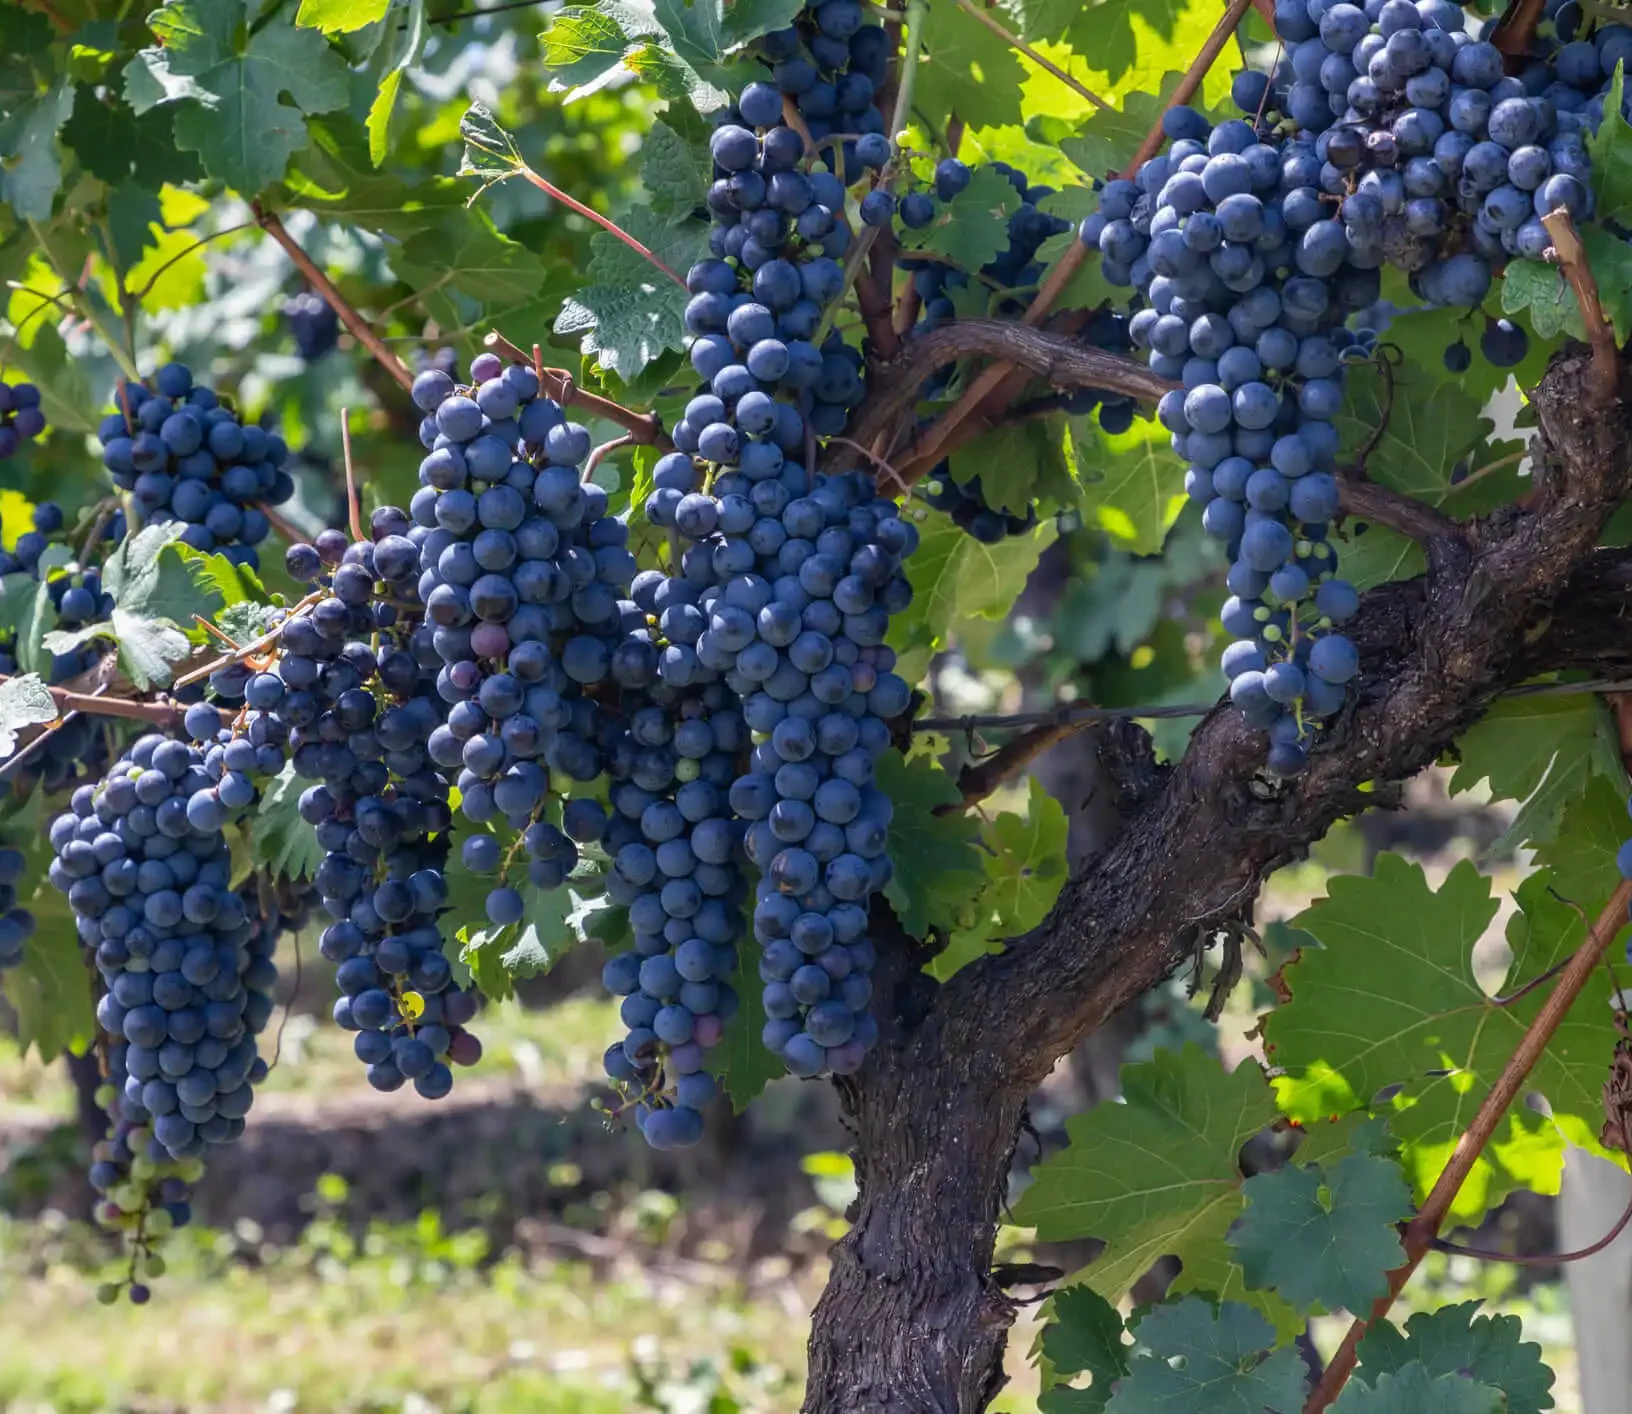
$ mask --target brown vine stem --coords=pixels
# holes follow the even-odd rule
[[[290,622],[306,613],[329,593],[325,588],[313,591],[289,609],[284,619],[259,638],[239,649],[221,656],[176,679],[174,687],[179,689],[201,680],[223,667],[258,654],[276,642]]]
[[[685,280],[648,247],[609,218],[573,197],[523,162],[515,169],[526,181],[581,216],[599,226],[646,260],[675,283],[685,288]]]
[[[941,450],[953,431],[999,387],[1012,371],[1012,363],[996,362],[972,381],[962,396],[935,421],[912,450],[910,462],[905,469],[909,477],[940,460]],[[1253,4],[1253,0],[1233,0],[1182,78],[1165,107],[1184,105],[1195,93]],[[1091,253],[1081,241],[1074,241],[1054,264],[1024,316],[1024,323],[1035,327],[1046,317],[1073,276]],[[1162,146],[1164,135],[1160,116],[1148,132],[1122,175],[1131,175]]]
[[[362,528],[360,513],[360,498],[358,494],[353,459],[348,408],[342,407],[339,414],[341,431],[346,494],[349,524],[354,542],[362,542],[365,538]]]
[[[961,813],[993,793],[1014,777],[1029,768],[1033,762],[1057,744],[1091,725],[1092,719],[1079,718],[1071,721],[1050,723],[1031,728],[983,759],[964,766],[959,774],[957,784],[961,797],[960,802],[935,806],[934,814]]]
[[[483,338],[484,346],[515,363],[534,368],[542,383],[554,382],[557,386],[549,395],[564,406],[576,405],[625,429],[634,442],[672,450],[672,444],[655,415],[638,413],[611,400],[583,389],[568,370],[546,366],[497,331],[492,331]]]
[[[1589,372],[1589,395],[1601,403],[1613,397],[1618,374],[1616,342],[1613,331],[1604,315],[1596,283],[1578,233],[1567,209],[1560,207],[1541,218],[1553,242],[1561,271],[1576,297],[1593,357]]]
[[[581,480],[586,484],[592,481],[594,472],[601,461],[609,454],[625,446],[632,445],[634,438],[628,434],[624,434],[600,444],[593,449],[586,460]]]
[[[292,522],[277,508],[267,503],[257,503],[260,510],[267,518],[269,523],[290,545],[307,542],[308,535]]]
[[[1066,71],[1048,59],[1019,37],[1013,34],[992,17],[984,8],[970,0],[956,0],[959,6],[1006,43],[1075,92],[1102,110],[1109,110],[1111,105]]]
[[[1431,505],[1392,491],[1373,482],[1354,476],[1341,476],[1339,480],[1341,514],[1385,526],[1422,543],[1435,539],[1458,537],[1462,534],[1458,523]]]
[[[149,702],[103,695],[99,693],[82,693],[56,687],[47,687],[51,695],[63,712],[92,712],[98,715],[170,725],[179,722],[186,708],[162,698]],[[8,676],[0,675],[0,684],[11,680]]]
[[[1407,1261],[1390,1273],[1388,1294],[1376,1302],[1369,1317],[1356,1318],[1305,1405],[1303,1414],[1322,1414],[1338,1397],[1356,1365],[1358,1346],[1370,1324],[1384,1318],[1432,1244],[1460,1188],[1570,1008],[1598,966],[1605,949],[1627,923],[1632,880],[1623,880],[1616,888],[1539,1011],[1461,1138],[1417,1216],[1407,1225],[1404,1244]]]
[[[314,289],[330,307],[352,335],[366,348],[380,366],[407,392],[413,387],[413,375],[380,338],[369,324],[348,302],[333,283],[289,233],[277,214],[256,202],[251,205],[257,223],[281,246]]]
[[[993,368],[1025,370],[1025,377],[1039,376],[1058,386],[1103,388],[1153,403],[1175,385],[1153,373],[1144,362],[1088,347],[1061,333],[1002,320],[957,320],[909,339],[897,360],[875,366],[873,381],[878,393],[864,404],[852,428],[853,440],[869,447],[880,434],[888,432],[915,403],[919,386],[933,368],[978,353],[1001,359]],[[932,457],[913,448],[911,458],[893,457],[900,484],[913,485],[946,453],[940,448]]]

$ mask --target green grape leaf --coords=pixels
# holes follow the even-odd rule
[[[1064,810],[1035,776],[1029,776],[1026,814],[1003,811],[981,832],[987,852],[986,869],[991,883],[980,901],[993,909],[994,936],[1015,937],[1040,923],[1054,903],[1067,877],[1066,848],[1068,821]]]
[[[219,560],[230,567],[223,557],[206,555],[178,542],[184,525],[146,526],[133,537],[123,540],[104,568],[104,584],[119,606],[130,614],[191,625],[195,614],[210,620],[229,600],[213,562]]]
[[[236,644],[247,645],[270,631],[280,619],[282,611],[276,606],[247,599],[226,606],[213,620],[217,628]]]
[[[163,232],[160,198],[153,191],[127,179],[109,191],[107,199],[108,217],[107,224],[116,265],[128,273],[125,287],[139,290],[148,278],[136,272],[148,250],[156,248],[164,235],[179,238],[179,246],[192,245],[196,238],[188,232]],[[144,299],[148,307],[183,307],[201,300],[204,263],[201,256],[195,262],[184,258],[160,277]],[[176,269],[183,272],[180,281],[170,278]]]
[[[1524,313],[1538,336],[1548,340],[1566,334],[1579,339],[1585,338],[1584,324],[1577,301],[1562,273],[1556,266],[1530,259],[1515,259],[1508,263],[1502,277],[1501,308],[1507,314]]]
[[[1534,846],[1555,836],[1567,805],[1578,798],[1591,776],[1600,775],[1622,787],[1626,781],[1615,731],[1605,704],[1594,694],[1502,698],[1456,742],[1459,764],[1448,785],[1453,795],[1488,781],[1492,796],[1525,802],[1502,837],[1491,846],[1492,853],[1505,853],[1522,845]]]
[[[1284,1073],[1275,1083],[1282,1111],[1307,1125],[1361,1108],[1386,1088],[1399,1087],[1388,1102],[1404,1168],[1419,1196],[1431,1188],[1452,1148],[1549,993],[1543,987],[1499,1007],[1477,982],[1472,963],[1473,948],[1498,912],[1487,881],[1469,860],[1458,863],[1437,891],[1431,889],[1420,866],[1384,853],[1371,877],[1332,877],[1328,893],[1292,922],[1319,941],[1281,971],[1291,998],[1265,1016],[1265,1055]],[[1598,981],[1567,1017],[1527,1085],[1548,1097],[1551,1117],[1515,1105],[1463,1185],[1449,1216],[1469,1224],[1515,1185],[1556,1192],[1564,1138],[1596,1148],[1603,1066],[1602,1029],[1608,984]],[[1579,914],[1551,895],[1547,876],[1537,875],[1521,886],[1507,938],[1513,956],[1497,994],[1512,993],[1573,951],[1583,932]]]
[[[1169,434],[1155,421],[1136,420],[1126,434],[1106,434],[1093,416],[1069,418],[1071,451],[1083,489],[1083,519],[1097,524],[1127,550],[1142,555],[1157,554],[1186,500],[1184,489],[1185,464],[1171,449]]]
[[[1127,1377],[1119,1384],[1107,1407],[1107,1414],[1184,1414],[1204,1408],[1212,1414],[1299,1414],[1305,1394],[1305,1367],[1299,1353],[1291,1347],[1275,1350],[1276,1332],[1260,1312],[1230,1300],[1217,1305],[1198,1296],[1153,1307],[1134,1325],[1136,1344]]]
[[[767,1019],[762,1002],[763,983],[758,974],[760,947],[750,931],[738,944],[738,967],[729,982],[739,998],[739,1011],[726,1025],[721,1042],[708,1053],[707,1068],[729,1096],[733,1113],[743,1113],[769,1082],[787,1073],[780,1061],[765,1048],[760,1036]]]
[[[1459,516],[1476,514],[1512,500],[1530,483],[1519,475],[1515,454],[1523,444],[1489,441],[1494,426],[1459,381],[1441,381],[1421,376],[1388,378],[1374,363],[1351,366],[1347,371],[1345,404],[1335,421],[1343,439],[1342,460],[1352,460],[1375,438],[1364,464],[1367,475],[1376,482]],[[1345,577],[1362,590],[1387,580],[1418,574],[1426,564],[1416,543],[1384,527],[1369,524],[1363,533],[1353,528],[1340,552]],[[1465,468],[1470,486],[1465,492],[1450,478]]]
[[[959,622],[973,618],[996,620],[1007,616],[1044,549],[1057,537],[1053,520],[1045,521],[1029,533],[1008,537],[995,546],[984,545],[967,535],[943,512],[928,512],[919,524],[920,544],[904,566],[913,590],[912,604],[892,618],[888,641],[902,659],[897,671],[909,681],[917,681],[934,653],[945,646]]]
[[[928,251],[942,256],[964,271],[977,272],[1009,247],[1009,219],[1022,203],[1018,192],[1002,173],[990,167],[975,168],[968,187],[947,203],[936,203],[936,216],[926,228],[902,232],[903,249]]]
[[[1542,1414],[1556,1405],[1550,1392],[1556,1378],[1544,1362],[1540,1344],[1522,1341],[1522,1323],[1519,1317],[1477,1315],[1482,1302],[1473,1300],[1410,1315],[1403,1333],[1390,1322],[1378,1322],[1369,1327],[1359,1347],[1355,1382],[1374,1386],[1381,1376],[1401,1373],[1409,1364],[1417,1364],[1433,1377],[1462,1374],[1506,1392],[1505,1414]]]
[[[407,27],[392,30],[387,36],[388,54],[375,97],[371,103],[365,124],[369,140],[369,153],[374,166],[379,167],[384,161],[388,151],[391,119],[404,76],[408,70],[419,58],[426,39],[424,0],[409,0]]]
[[[290,156],[309,145],[304,115],[341,109],[348,100],[348,72],[343,61],[318,32],[285,24],[251,25],[254,7],[245,0],[169,0],[147,18],[163,49],[143,51],[151,78],[160,63],[168,76],[190,81],[190,94],[167,93],[167,97],[191,97],[176,113],[174,130],[177,146],[199,154],[207,174],[225,181],[245,196],[254,195],[283,176]],[[139,101],[127,76],[126,97],[139,112],[153,104]]]
[[[684,311],[689,298],[686,290],[616,238],[605,232],[592,236],[587,283],[565,301],[553,329],[559,334],[582,334],[581,352],[627,383],[664,352],[685,347]],[[673,270],[684,270],[706,253],[707,227],[702,221],[666,222],[649,207],[633,206],[621,212],[618,223],[654,252]]]
[[[0,199],[7,203],[20,221],[49,221],[62,176],[61,164],[56,151],[57,131],[69,120],[75,104],[75,88],[63,82],[47,92],[19,102],[0,121]]]
[[[1632,247],[1596,224],[1583,233],[1581,237],[1590,270],[1597,286],[1602,311],[1611,324],[1618,346],[1632,340]]]
[[[940,115],[955,113],[970,127],[995,127],[1020,121],[1020,100],[1025,71],[1015,52],[955,3],[931,5],[923,30],[923,53],[916,78],[915,105],[922,112]]]
[[[1585,138],[1592,165],[1591,179],[1597,202],[1597,216],[1599,220],[1625,223],[1632,215],[1632,128],[1622,114],[1624,67],[1619,62],[1603,104],[1603,119],[1596,133]]]
[[[704,198],[711,179],[712,167],[706,144],[690,142],[666,122],[659,120],[653,123],[642,144],[641,179],[655,209],[672,223],[677,218],[686,218]]]
[[[1399,1264],[1404,1254],[1394,1225],[1412,1213],[1411,1198],[1395,1161],[1364,1155],[1350,1155],[1326,1169],[1292,1164],[1247,1179],[1244,1189],[1246,1210],[1229,1240],[1251,1288],[1271,1288],[1298,1306],[1320,1305],[1361,1313],[1387,1291],[1387,1272]]]
[[[1616,854],[1627,835],[1626,790],[1609,778],[1596,775],[1566,808],[1554,838],[1536,849],[1536,862],[1549,868],[1551,889],[1593,917],[1619,881]]]
[[[1074,125],[1052,118],[1034,118],[1027,125],[1028,133],[1041,142],[1052,140],[1083,171],[1096,178],[1118,173],[1128,166],[1152,126],[1159,121],[1170,94],[1176,89],[1182,75],[1171,73],[1163,76],[1158,92],[1130,92],[1123,95],[1121,105],[1096,111],[1085,121]]]
[[[967,921],[966,910],[987,884],[978,847],[979,823],[963,811],[961,795],[954,781],[933,759],[920,755],[908,760],[891,748],[877,762],[878,787],[895,806],[887,843],[894,872],[883,892],[907,932],[922,939],[933,930],[949,931]],[[934,813],[942,805],[957,807],[944,814]]]
[[[161,184],[191,182],[202,176],[202,170],[195,154],[178,149],[173,136],[173,112],[156,108],[138,116],[128,104],[111,94],[99,98],[92,87],[83,84],[78,91],[72,116],[62,128],[62,142],[73,150],[84,168],[112,187],[132,180],[151,195]]]
[[[55,721],[59,715],[54,699],[42,679],[33,672],[10,677],[0,683],[0,760],[9,757],[15,749],[20,732],[28,727]],[[6,579],[26,579],[28,576],[6,576]]]
[[[1277,1326],[1302,1328],[1294,1311],[1272,1293],[1250,1292],[1223,1239],[1241,1212],[1243,1179],[1237,1158],[1243,1144],[1276,1118],[1273,1095],[1258,1065],[1249,1062],[1228,1073],[1198,1046],[1190,1043],[1181,1052],[1159,1051],[1150,1062],[1125,1066],[1120,1074],[1124,1104],[1103,1104],[1067,1119],[1068,1146],[1033,1169],[1033,1182],[1015,1207],[1015,1222],[1036,1228],[1040,1241],[1063,1241],[1097,1236],[1107,1246],[1079,1276],[1109,1301],[1119,1301],[1158,1258],[1176,1255],[1184,1265],[1172,1288],[1177,1292],[1200,1290],[1249,1303],[1268,1313]]]
[[[190,656],[191,644],[186,634],[168,620],[134,612],[116,605],[110,616],[111,631],[118,644],[120,665],[139,690],[168,686],[173,677],[172,667]]]
[[[497,878],[481,880],[478,888],[467,888],[466,893],[481,892],[484,907],[474,913],[452,908],[453,918],[474,919],[458,929],[462,945],[460,956],[483,992],[495,1000],[502,1000],[513,994],[514,982],[547,973],[578,941],[578,935],[569,924],[569,916],[583,907],[586,897],[570,884],[543,890],[525,880],[516,885],[526,908],[521,922],[498,926],[485,921],[485,893],[498,884]],[[449,869],[450,905],[454,903],[452,873]]]
[[[624,55],[630,46],[632,30],[626,32],[624,6],[601,5],[593,7],[566,7],[551,16],[540,41],[542,63],[551,76],[549,85],[551,92],[565,92],[567,103],[580,98],[620,72]],[[647,12],[644,16],[627,16],[655,32],[658,28]]]
[[[21,964],[0,973],[0,987],[17,1015],[16,1038],[23,1051],[36,1047],[42,1060],[49,1062],[67,1050],[85,1046],[96,1032],[91,987],[72,916],[65,898],[50,884],[42,884],[26,905],[34,919],[34,931],[25,944]]]
[[[91,391],[84,364],[69,356],[65,343],[55,327],[37,322],[32,328],[33,337],[26,348],[13,341],[6,350],[8,367],[36,384],[41,390],[41,405],[52,428],[59,432],[92,433],[99,418],[97,396]]]
[[[1385,1374],[1373,1387],[1352,1379],[1333,1407],[1334,1414],[1502,1414],[1507,1407],[1502,1389],[1453,1374],[1432,1375],[1422,1364],[1411,1363],[1394,1373]]]
[[[55,813],[42,792],[35,791],[25,800],[12,800],[0,822],[0,842],[23,852],[24,863],[17,889],[18,902],[34,917],[34,931],[25,943],[21,964],[0,973],[0,987],[16,1014],[15,1034],[22,1051],[35,1047],[47,1063],[66,1050],[86,1046],[95,1032],[92,986],[66,896],[47,881],[47,870],[54,853],[50,845],[48,808]]]
[[[391,0],[301,0],[295,21],[298,26],[315,28],[326,34],[352,32],[382,21],[390,7]]]
[[[651,11],[682,59],[700,69],[723,60],[728,52],[769,31],[790,25],[803,8],[801,0],[738,0],[737,4],[722,0],[655,0]]]
[[[273,876],[297,881],[312,879],[327,852],[318,844],[313,828],[300,817],[298,805],[305,786],[291,763],[286,763],[279,775],[266,785],[249,824],[251,862]]]
[[[1442,383],[1452,383],[1482,407],[1514,377],[1520,387],[1528,387],[1539,381],[1551,352],[1551,346],[1534,338],[1524,359],[1514,368],[1499,368],[1477,354],[1484,317],[1456,308],[1420,308],[1393,318],[1382,338],[1399,352],[1400,361],[1396,366],[1394,378],[1427,388]],[[1461,341],[1474,355],[1468,370],[1456,374],[1444,366],[1445,350]]]
[[[1005,811],[980,825],[981,859],[988,881],[972,905],[958,911],[964,922],[952,932],[949,943],[928,962],[926,970],[942,981],[981,955],[999,950],[1004,940],[1021,936],[1043,920],[1066,881],[1065,849],[1068,823],[1063,809],[1034,776],[1029,778],[1028,811],[1023,815]]]
[[[1092,1380],[1087,1389],[1056,1386],[1043,1394],[1038,1404],[1042,1414],[1099,1414],[1110,1399],[1114,1383],[1129,1373],[1132,1350],[1124,1343],[1125,1326],[1116,1309],[1099,1294],[1080,1284],[1060,1291],[1049,1300],[1050,1319],[1041,1336],[1041,1354],[1047,1370],[1053,1379],[1069,1379],[1086,1372]]]
[[[1076,504],[1080,491],[1062,450],[1057,419],[1049,418],[1014,423],[991,430],[956,449],[949,458],[951,479],[962,485],[980,476],[983,503],[995,509],[1024,518],[1039,501],[1057,508]]]

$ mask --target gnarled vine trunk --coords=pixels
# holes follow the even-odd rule
[[[1195,954],[1196,947],[1247,921],[1264,878],[1308,849],[1338,818],[1395,800],[1397,784],[1435,761],[1505,688],[1535,674],[1571,668],[1614,677],[1632,670],[1632,551],[1595,549],[1608,517],[1632,489],[1632,418],[1624,401],[1591,402],[1588,357],[1577,349],[1558,357],[1533,396],[1540,429],[1533,445],[1536,490],[1525,507],[1505,507],[1484,520],[1460,525],[1363,480],[1363,468],[1350,469],[1348,504],[1419,538],[1428,560],[1427,575],[1373,590],[1347,629],[1363,656],[1351,707],[1328,729],[1305,777],[1276,785],[1259,774],[1263,742],[1223,706],[1198,726],[1184,759],[1171,769],[1155,765],[1143,733],[1127,724],[1098,728],[1095,746],[1124,818],[1119,836],[1071,877],[1046,921],[1004,953],[977,961],[939,988],[916,975],[923,958],[910,938],[881,938],[879,995],[893,1000],[875,1056],[846,1089],[860,1189],[851,1231],[834,1249],[831,1279],[814,1315],[805,1414],[981,1414],[1002,1386],[1004,1350],[1015,1307],[991,1277],[991,1255],[1026,1096],[1056,1060],[1115,1010]]]

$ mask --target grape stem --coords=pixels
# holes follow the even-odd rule
[[[1459,538],[1463,532],[1458,523],[1433,506],[1410,496],[1392,491],[1366,479],[1358,472],[1346,470],[1339,475],[1340,507],[1344,515],[1385,526],[1422,543],[1438,539]]]
[[[917,440],[905,470],[910,477],[920,477],[943,456],[941,450],[953,431],[1002,385],[1013,370],[1013,361],[999,360],[973,380],[958,401],[946,410]],[[1240,24],[1255,0],[1232,0],[1229,7],[1192,62],[1166,105],[1167,109],[1187,103],[1200,88],[1212,66]],[[1035,327],[1042,322],[1091,251],[1079,241],[1073,241],[1054,264],[1024,316],[1024,324]],[[1129,176],[1162,147],[1164,133],[1159,115],[1122,175]]]
[[[349,421],[349,409],[343,406],[340,410],[340,423],[349,525],[354,542],[363,542],[365,538],[361,524],[360,505],[354,469]]]
[[[608,217],[579,201],[518,159],[515,173],[571,210],[599,226],[646,260],[675,283],[685,289],[685,281],[654,252]]]
[[[257,503],[260,510],[266,517],[272,526],[289,545],[306,541],[310,537],[277,509],[267,503]]]
[[[956,782],[962,801],[935,806],[933,814],[962,813],[992,794],[1013,778],[1025,771],[1040,757],[1057,744],[1094,724],[1091,719],[1080,719],[1048,723],[1030,728],[981,760],[968,763],[960,771]]]
[[[1003,26],[979,5],[970,0],[956,0],[959,6],[1011,47],[1101,110],[1109,110],[1112,106],[1065,70],[1061,68]]]
[[[1614,396],[1618,376],[1617,349],[1613,331],[1604,315],[1597,286],[1578,233],[1567,209],[1560,206],[1542,218],[1555,250],[1558,264],[1577,301],[1593,356],[1588,375],[1589,393],[1599,402],[1607,401]]]
[[[253,201],[252,206],[256,221],[286,253],[315,291],[330,307],[352,335],[364,346],[380,366],[407,392],[412,388],[413,374],[385,344],[371,326],[345,298],[334,284],[289,233],[277,213]]]
[[[312,592],[289,609],[284,619],[259,638],[239,649],[219,657],[177,678],[174,687],[179,689],[206,678],[221,668],[260,653],[277,641],[289,624],[309,611],[329,593],[325,588]]]
[[[864,401],[851,428],[854,441],[869,447],[880,433],[889,433],[915,404],[922,383],[934,369],[970,355],[996,356],[1002,368],[1019,366],[1059,387],[1097,387],[1153,403],[1176,384],[1157,376],[1141,361],[1091,348],[1061,334],[1000,320],[957,320],[912,337],[897,360],[875,367],[872,385],[876,391]],[[929,459],[915,451],[911,458],[892,456],[904,485],[915,484],[941,458]],[[853,457],[842,451],[827,470],[842,470],[853,463]]]
[[[107,695],[105,686],[90,694],[48,685],[47,689],[59,707],[69,713],[88,711],[104,716],[146,721],[165,726],[178,725],[187,708],[161,696],[151,702]],[[49,725],[53,729],[66,722],[64,717]],[[11,680],[12,676],[0,675],[0,685]]]
[[[1623,880],[1616,888],[1526,1032],[1451,1155],[1425,1203],[1405,1229],[1405,1263],[1390,1272],[1388,1294],[1375,1302],[1369,1317],[1356,1318],[1305,1405],[1302,1414],[1321,1414],[1338,1398],[1356,1364],[1358,1346],[1370,1324],[1383,1318],[1432,1245],[1461,1187],[1571,1007],[1595,971],[1606,948],[1625,925],[1632,894],[1632,880]]]
[[[577,405],[591,413],[624,428],[635,443],[672,450],[672,444],[663,430],[660,420],[653,414],[638,413],[611,400],[583,389],[566,369],[544,366],[496,330],[485,335],[484,346],[515,363],[534,368],[542,383],[555,382],[556,388],[546,390],[552,398],[563,406]]]

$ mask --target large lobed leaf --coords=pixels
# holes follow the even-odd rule
[[[1387,1103],[1406,1172],[1419,1195],[1428,1192],[1459,1137],[1548,995],[1545,986],[1499,1006],[1474,975],[1473,950],[1499,909],[1490,884],[1469,861],[1459,862],[1436,892],[1419,866],[1387,853],[1379,857],[1372,877],[1335,877],[1327,894],[1293,922],[1320,941],[1283,969],[1291,999],[1265,1016],[1265,1054],[1285,1073],[1275,1082],[1282,1111],[1306,1124],[1365,1107],[1380,1093],[1398,1086]],[[1556,1192],[1565,1138],[1592,1145],[1601,1121],[1600,1091],[1608,1058],[1608,982],[1598,982],[1577,1002],[1532,1073],[1528,1086],[1549,1099],[1550,1118],[1522,1104],[1514,1107],[1460,1190],[1450,1216],[1471,1222],[1515,1185]],[[1547,875],[1537,875],[1521,887],[1507,938],[1514,957],[1499,985],[1499,995],[1513,992],[1574,951],[1584,932],[1580,914],[1551,894]]]
[[[207,173],[228,183],[247,198],[283,177],[289,158],[309,144],[305,115],[330,112],[348,103],[349,87],[346,65],[319,32],[281,21],[252,25],[260,7],[249,0],[167,0],[147,21],[161,46],[141,51],[126,72],[125,97],[139,114],[161,102],[183,100],[173,124],[176,145],[198,154]]]
[[[1301,1323],[1288,1304],[1274,1294],[1249,1292],[1241,1267],[1232,1261],[1224,1239],[1243,1207],[1243,1178],[1237,1157],[1243,1144],[1275,1119],[1274,1097],[1259,1067],[1248,1061],[1229,1073],[1193,1043],[1178,1053],[1160,1051],[1150,1063],[1126,1066],[1122,1072],[1123,1104],[1102,1104],[1067,1121],[1068,1147],[1036,1166],[1032,1184],[1015,1207],[1015,1221],[1036,1227],[1040,1240],[1055,1241],[1097,1237],[1107,1244],[1099,1257],[1078,1275],[1107,1300],[1119,1301],[1159,1257],[1177,1256],[1183,1264],[1174,1291],[1200,1291],[1244,1301],[1266,1312],[1279,1328],[1297,1329]]]
[[[1151,1308],[1133,1327],[1137,1342],[1127,1378],[1118,1384],[1106,1414],[1188,1414],[1205,1409],[1210,1414],[1298,1414],[1304,1398],[1306,1372],[1301,1355],[1293,1348],[1274,1349],[1277,1334],[1266,1319],[1252,1308],[1228,1300],[1217,1306],[1197,1296]]]

